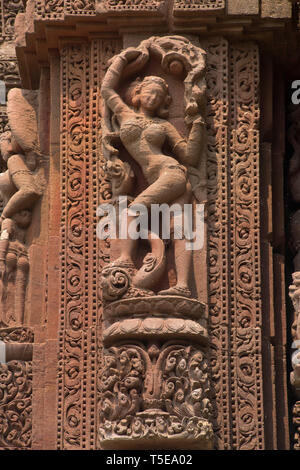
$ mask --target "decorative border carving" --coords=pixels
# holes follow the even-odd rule
[[[10,130],[10,128],[8,122],[8,118],[6,110],[2,110],[4,109],[0,110],[0,131],[1,133],[6,131]]]
[[[13,448],[20,449],[31,448],[32,416],[32,409],[31,405],[32,395],[32,366],[31,362],[12,361],[6,364],[0,364],[0,448],[7,449]]]
[[[69,449],[82,448],[82,441],[81,428],[83,416],[82,390],[83,382],[82,357],[84,340],[82,331],[86,322],[85,311],[85,276],[86,234],[84,230],[86,226],[86,203],[88,195],[86,184],[86,145],[85,141],[86,117],[86,79],[89,68],[89,52],[87,46],[73,46],[62,50],[61,56],[62,90],[61,168],[62,180],[62,225],[61,229],[62,241],[61,292],[62,291],[60,329],[60,356],[59,365],[60,375],[58,395],[59,400],[58,421],[58,449]]]
[[[96,0],[65,0],[65,11],[68,16],[68,14],[77,15],[94,15],[95,13],[95,4]]]
[[[92,61],[93,107],[92,114],[93,118],[92,139],[92,144],[94,156],[93,161],[93,202],[94,228],[93,235],[94,239],[93,244],[95,266],[93,271],[94,277],[93,297],[96,303],[96,310],[92,320],[94,325],[98,325],[102,323],[103,308],[102,300],[98,295],[98,288],[100,280],[100,274],[105,265],[109,264],[110,260],[109,241],[99,240],[96,236],[96,225],[98,222],[96,215],[96,208],[101,203],[108,202],[111,198],[111,191],[110,184],[106,181],[103,166],[105,160],[102,151],[101,139],[102,101],[99,89],[108,66],[108,61],[122,49],[122,42],[118,39],[109,39],[105,40],[98,40],[92,42]],[[95,347],[97,352],[97,356],[95,362],[95,371],[96,377],[93,377],[92,389],[93,393],[95,419],[94,420],[94,440],[96,448],[98,447],[98,441],[99,415],[98,410],[100,397],[97,388],[97,383],[102,372],[101,366],[102,362],[103,346],[102,342],[101,327],[97,326],[95,337]]]
[[[63,19],[64,17],[64,1],[66,0],[36,0],[35,5],[35,13],[37,17],[37,18],[46,19]]]
[[[214,430],[216,437],[217,449],[231,449],[230,425],[229,366],[228,362],[229,344],[228,319],[229,311],[229,295],[228,278],[229,272],[228,249],[228,220],[229,216],[228,201],[229,197],[228,188],[228,161],[229,157],[228,140],[228,103],[229,99],[228,88],[228,42],[221,38],[216,38],[202,44],[207,52],[207,71],[206,75],[207,89],[207,141],[207,157],[208,237],[208,307],[209,335],[211,343],[210,354],[210,360],[212,371],[211,383],[214,388],[215,399],[213,403],[214,411]]]
[[[259,174],[259,54],[257,46],[251,42],[232,46],[230,53],[231,84],[230,89],[231,111],[231,182],[230,221],[231,235],[229,252],[231,256],[231,302],[230,306],[231,330],[231,375],[232,429],[233,441],[232,448],[241,450],[264,449],[262,372],[261,355],[262,351],[261,334],[262,319],[260,261],[260,207]]]
[[[17,60],[14,58],[2,58],[4,57],[0,58],[0,80],[2,80],[7,84],[5,85],[15,86],[19,86],[20,84],[20,79]]]
[[[101,68],[115,52],[114,48],[119,46],[119,41],[93,41],[91,47],[87,45],[76,45],[64,48],[61,52],[61,102],[62,124],[61,133],[62,217],[61,233],[62,245],[61,274],[61,311],[59,341],[58,425],[57,449],[96,449],[97,423],[97,408],[96,375],[98,370],[96,353],[97,349],[97,319],[101,312],[97,294],[99,240],[96,237],[96,209],[99,203],[99,139],[101,120],[99,114],[99,91],[102,75]],[[101,56],[106,50],[106,57]]]
[[[214,11],[220,9],[225,9],[225,0],[175,0],[174,10],[175,14],[179,12],[185,12],[206,11]]]
[[[24,11],[24,5],[22,0],[0,0],[0,11],[1,15],[0,28],[0,42],[7,41],[12,41],[14,38],[14,25],[15,19],[17,14]]]
[[[293,438],[294,436],[293,443],[293,449],[296,450],[300,450],[300,401],[298,401],[294,404],[292,412],[293,417],[294,433]]]
[[[148,11],[159,11],[159,8],[165,4],[165,0],[96,0],[97,4],[96,6],[96,10],[98,13],[107,12],[122,13],[131,11],[135,13],[139,12]]]
[[[24,343],[33,343],[34,341],[34,334],[32,329],[24,327],[14,327],[10,328],[4,328],[0,329],[0,340],[9,343],[13,342]]]

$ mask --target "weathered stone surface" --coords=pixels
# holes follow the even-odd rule
[[[237,15],[258,15],[260,11],[259,8],[260,7],[259,0],[227,0],[227,10],[228,14]]]
[[[275,0],[277,1],[269,0],[262,0],[261,11],[262,18],[291,18],[292,13],[292,9],[291,2],[288,0]]]
[[[0,436],[5,448],[65,449],[174,448],[262,449],[280,446],[281,435],[288,441],[286,407],[280,385],[285,379],[284,346],[280,344],[285,322],[284,291],[272,274],[272,215],[267,229],[262,214],[264,205],[272,213],[271,194],[264,185],[271,185],[273,149],[279,152],[272,136],[272,97],[277,95],[272,87],[272,66],[266,77],[259,61],[266,47],[271,65],[273,61],[274,30],[284,28],[290,18],[282,4],[264,2],[263,19],[256,0],[192,0],[158,1],[27,0],[27,13],[16,19],[18,33],[17,51],[22,78],[28,88],[42,87],[43,95],[38,114],[28,111],[19,92],[10,93],[9,115],[15,140],[21,149],[7,156],[10,169],[1,161],[0,191],[5,193],[3,173],[27,175],[27,182],[20,178],[21,189],[33,189],[32,178],[42,182],[40,169],[44,167],[46,180],[42,203],[39,198],[29,207],[33,217],[20,235],[18,220],[4,221],[1,230],[1,253],[9,269],[9,298],[0,295],[0,304],[8,305],[17,296],[18,322],[31,325],[35,334],[33,370],[33,438],[31,442],[31,376],[21,371],[26,407],[13,379],[8,384],[17,394],[17,401],[2,409],[1,417],[8,424]],[[131,254],[123,240],[98,240],[96,233],[98,204],[114,202],[119,195],[128,194],[130,201],[149,196],[149,201],[175,203],[181,175],[181,202],[204,203],[205,236],[204,247],[191,258],[182,246],[175,250],[176,240],[135,242],[136,252],[121,265],[120,256]],[[19,338],[25,343],[24,326],[17,329],[2,328],[0,338],[6,342]],[[38,153],[39,170],[30,170],[30,152]],[[14,154],[29,163],[26,168],[12,165]],[[10,77],[12,63],[0,63],[2,74]],[[9,200],[18,193],[14,190],[2,203],[5,217]],[[154,93],[161,106],[147,103],[149,93]],[[3,378],[21,369],[1,368]],[[272,303],[282,295],[282,302],[274,315]],[[10,127],[1,108],[2,130]],[[0,309],[0,320],[6,325],[6,310]],[[296,426],[299,420],[298,402],[294,417]],[[298,385],[297,363],[294,372],[296,389]],[[112,101],[128,108],[114,109]],[[188,157],[199,161],[189,166]],[[267,166],[268,178],[260,176]],[[268,244],[268,257],[264,257],[264,247]],[[108,88],[117,94],[108,98]],[[284,126],[275,128],[282,136]],[[260,141],[261,127],[265,141]],[[297,238],[297,225],[292,234]]]
[[[1,173],[0,180],[0,192],[3,203],[1,218],[0,253],[0,289],[1,293],[0,304],[0,324],[3,327],[24,325],[25,303],[29,270],[28,244],[26,238],[27,230],[32,220],[32,210],[35,203],[40,197],[42,193],[42,187],[41,180],[38,181],[37,173],[40,168],[37,117],[35,108],[38,104],[37,100],[38,96],[37,92],[18,89],[12,89],[9,93],[7,106],[8,120],[12,130],[1,135],[1,155],[7,166],[6,170]]]
[[[24,90],[15,88],[10,90],[8,95],[7,112],[10,126],[15,138],[20,146],[25,152],[32,151],[39,151],[38,127],[37,124],[38,102],[38,91]]]

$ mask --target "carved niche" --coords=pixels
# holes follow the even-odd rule
[[[184,442],[184,448],[209,449],[213,447],[213,434],[211,420],[211,399],[206,304],[193,298],[190,275],[193,251],[186,248],[187,238],[175,236],[178,223],[185,219],[181,211],[179,219],[174,216],[171,237],[166,244],[160,229],[151,223],[145,234],[146,247],[137,239],[132,239],[129,231],[120,237],[121,226],[117,227],[117,240],[110,239],[111,250],[115,246],[120,255],[102,269],[99,290],[103,305],[103,358],[99,376],[100,408],[99,444],[103,448],[165,448],[180,448]],[[179,210],[205,197],[205,141],[206,133],[205,112],[206,106],[205,51],[185,38],[178,36],[150,37],[135,48],[129,48],[112,58],[102,83],[101,92],[104,104],[102,128],[102,151],[105,161],[106,182],[110,183],[111,205],[120,213],[122,209],[118,205],[121,196],[127,198],[131,205],[122,212],[127,228],[136,220],[135,207],[143,207],[147,218],[155,204],[176,205]],[[163,288],[167,275],[166,251],[173,253],[174,259],[172,282]],[[178,99],[177,128],[168,118],[171,99]],[[171,96],[168,80],[174,80],[172,89],[177,91],[176,98]]]

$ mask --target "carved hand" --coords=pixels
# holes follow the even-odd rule
[[[124,78],[128,77],[141,70],[146,64],[149,59],[149,53],[146,49],[140,50],[138,50],[133,48],[129,48],[119,55],[122,57],[126,60],[128,65],[124,68],[123,75]]]
[[[201,116],[199,117],[193,121],[193,126],[199,126],[197,127],[205,126],[206,124],[203,118]]]

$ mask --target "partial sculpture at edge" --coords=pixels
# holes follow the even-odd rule
[[[35,203],[40,197],[42,193],[41,185],[35,173],[38,165],[38,144],[37,127],[35,111],[31,102],[36,100],[36,92],[27,92],[17,89],[11,89],[8,98],[8,111],[9,123],[12,130],[2,134],[0,138],[1,155],[7,166],[7,170],[0,174],[0,193],[3,204],[3,210],[1,216],[0,254],[0,326],[23,325],[27,280],[28,282],[29,264],[28,253],[26,245],[26,231],[32,221],[32,210]]]

